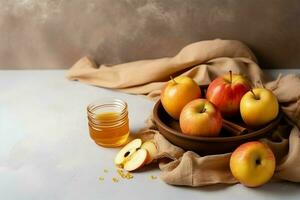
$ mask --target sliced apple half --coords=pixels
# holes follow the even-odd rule
[[[126,145],[119,151],[114,160],[115,164],[118,165],[124,165],[125,162],[140,148],[142,144],[142,140],[140,139],[134,139]]]
[[[151,163],[156,155],[157,155],[158,151],[156,145],[151,141],[145,141],[147,142],[143,143],[141,147],[142,149],[146,149],[148,152],[148,156],[146,161],[146,165],[147,164]]]
[[[132,171],[136,170],[140,168],[145,164],[146,164],[147,159],[148,155],[148,153],[146,149],[139,148],[136,152],[133,153],[130,157],[124,164],[124,169],[128,171]]]

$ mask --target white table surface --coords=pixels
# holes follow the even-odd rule
[[[130,126],[133,133],[144,126],[144,121],[151,112],[154,103],[142,97],[125,94],[66,80],[64,70],[24,71],[5,71],[1,70],[0,76],[0,200],[51,200],[55,199],[72,200],[81,199],[85,200],[136,199],[150,200],[161,199],[244,199],[300,199],[300,184],[284,182],[278,183],[269,183],[262,187],[255,189],[246,188],[239,184],[232,186],[221,185],[197,188],[169,186],[159,179],[150,180],[149,175],[159,176],[159,169],[151,168],[135,174],[133,180],[121,180],[117,183],[112,182],[111,177],[118,177],[114,169],[113,159],[118,149],[109,149],[99,147],[89,138],[86,115],[86,105],[96,99],[107,96],[120,98],[128,102],[130,114]],[[283,70],[281,73],[300,72],[300,70]],[[275,76],[279,71],[266,71]],[[104,176],[104,181],[98,181],[99,176]],[[103,169],[108,169],[109,173],[104,173]]]

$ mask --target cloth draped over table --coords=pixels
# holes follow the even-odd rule
[[[294,74],[283,76],[279,76],[277,80],[273,81],[268,81],[260,68],[254,55],[246,45],[238,41],[232,40],[218,40],[203,41],[191,44],[183,48],[178,54],[173,57],[162,58],[158,59],[137,61],[112,66],[102,65],[98,66],[91,58],[85,57],[76,62],[67,73],[68,80],[77,80],[89,84],[121,91],[126,93],[147,95],[150,99],[158,99],[161,89],[169,79],[170,76],[177,77],[175,76],[186,75],[192,78],[200,85],[207,85],[216,77],[225,73],[231,70],[235,73],[243,74],[247,76],[254,86],[263,86],[271,90],[276,95],[278,100],[285,115],[284,119],[270,137],[262,139],[273,151],[275,155],[277,165],[274,179],[278,179],[296,182],[300,182],[300,76]],[[150,117],[148,126],[142,131],[140,136],[144,138],[153,140],[157,146],[159,151],[157,158],[160,168],[162,172],[161,177],[166,183],[176,185],[199,186],[221,183],[236,183],[237,181],[232,175],[229,168],[229,163],[230,153],[224,154],[204,156],[200,156],[193,152],[184,150],[172,144],[161,135],[156,128]]]

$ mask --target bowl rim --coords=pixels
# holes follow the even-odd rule
[[[242,140],[250,139],[260,135],[263,134],[262,129],[266,130],[270,130],[275,126],[278,124],[281,119],[283,114],[282,113],[279,108],[279,112],[276,118],[267,124],[267,125],[260,129],[246,134],[244,135],[235,136],[223,137],[208,137],[194,136],[186,135],[168,126],[159,118],[158,114],[158,110],[160,106],[163,108],[160,98],[156,103],[153,109],[153,118],[155,122],[156,123],[164,129],[170,133],[179,137],[190,140],[194,140],[204,142],[232,142]]]

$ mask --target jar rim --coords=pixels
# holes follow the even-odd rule
[[[110,125],[114,123],[117,123],[127,118],[128,116],[128,112],[127,110],[128,106],[126,102],[120,99],[114,98],[107,98],[109,97],[105,98],[98,99],[92,102],[87,106],[87,110],[88,118],[91,123],[95,125]],[[118,117],[112,119],[100,120],[95,117],[102,112],[98,113],[95,112],[101,109],[105,109],[106,108],[117,108],[119,109],[118,113],[119,113]]]

